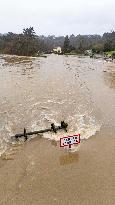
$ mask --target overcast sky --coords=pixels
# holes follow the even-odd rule
[[[55,34],[56,36],[60,35],[73,34],[75,35],[80,34],[102,34],[107,31],[115,30],[115,0],[0,0],[0,33],[6,33],[10,31],[17,33],[22,32],[22,29],[28,27],[33,26],[35,31],[39,35],[50,35]]]

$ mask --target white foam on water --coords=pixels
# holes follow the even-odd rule
[[[4,125],[2,128],[2,130],[0,130],[0,135],[3,137],[0,137],[0,156],[6,151],[9,146],[10,140],[11,140],[11,136],[15,135],[14,134],[11,128],[13,124],[13,123],[9,121],[5,124]]]
[[[50,140],[60,141],[60,138],[65,137],[71,135],[80,134],[81,143],[78,145],[72,146],[71,149],[67,148],[64,148],[72,152],[78,151],[83,141],[86,140],[92,136],[96,134],[96,132],[100,131],[101,125],[95,121],[97,120],[92,116],[87,116],[86,118],[86,114],[80,115],[76,114],[78,115],[70,116],[70,117],[67,123],[71,125],[68,127],[68,131],[67,133],[62,130],[59,130],[56,134],[52,132],[45,133],[43,134],[43,138]],[[51,122],[55,122],[53,123],[57,126],[61,125],[55,121],[52,117],[46,114],[45,117]],[[33,130],[39,129],[43,129],[43,123],[41,128],[39,127],[38,127],[37,123],[34,123],[32,126]],[[73,125],[75,126],[72,126]]]
[[[45,102],[43,103],[47,103],[46,104],[48,103],[59,104],[61,105],[65,103],[67,101],[65,100],[61,100],[59,101],[55,99],[51,99],[53,100],[48,100]]]
[[[86,115],[79,115],[78,118],[77,122],[78,121],[77,125],[78,127],[77,131],[81,136],[82,141],[83,139],[87,139],[92,136],[96,134],[97,131],[100,131],[101,125],[95,121],[97,120],[92,116],[87,116],[86,118]],[[85,118],[86,120],[88,122],[85,122]]]
[[[91,115],[91,111],[90,113],[85,112],[87,113],[81,114],[77,114],[70,116],[67,117],[67,120],[65,119],[69,126],[68,125],[68,130],[67,134],[64,130],[59,130],[56,134],[52,132],[45,133],[43,134],[43,138],[50,140],[60,141],[60,138],[70,135],[80,134],[81,142],[79,145],[72,146],[71,149],[65,148],[69,151],[74,152],[78,151],[83,141],[86,140],[92,136],[96,134],[96,132],[100,130],[101,125],[96,121],[95,117]],[[53,111],[51,113],[48,111],[43,109],[41,113],[40,118],[39,120],[34,120],[30,122],[29,128],[31,128],[31,131],[41,130],[42,129],[49,128],[49,127],[52,122],[57,126],[61,125],[60,124],[56,117],[59,114]],[[0,133],[2,137],[1,139],[0,137],[0,154],[2,154],[7,149],[9,141],[10,141],[10,136],[13,136],[14,134],[12,130],[13,122],[7,122],[4,127],[2,126],[1,125],[2,130]],[[33,138],[34,136],[30,137]]]
[[[4,139],[6,138],[2,138],[2,140],[0,137],[0,156],[6,151],[8,147],[7,144],[7,140]]]

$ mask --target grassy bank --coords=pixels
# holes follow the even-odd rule
[[[109,51],[104,53],[109,57],[114,57],[115,59],[115,51]]]

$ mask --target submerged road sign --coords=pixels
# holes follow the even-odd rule
[[[70,146],[68,147],[71,148],[71,145],[78,144],[80,143],[80,134],[76,134],[78,135],[67,136],[67,137],[60,138],[60,147]]]

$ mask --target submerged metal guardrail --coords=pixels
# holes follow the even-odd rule
[[[17,134],[11,137],[12,139],[16,139],[24,137],[26,142],[27,138],[28,140],[28,136],[33,135],[44,133],[48,132],[52,132],[53,131],[55,133],[57,133],[57,131],[62,129],[66,131],[67,133],[67,130],[68,124],[63,121],[61,121],[61,125],[59,126],[55,126],[55,124],[53,123],[51,124],[51,128],[37,131],[29,132],[28,133],[24,127],[24,132],[22,133]]]

